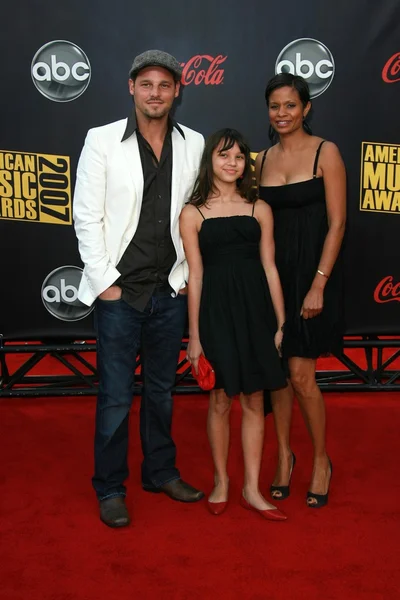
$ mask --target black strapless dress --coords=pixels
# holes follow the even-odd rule
[[[266,389],[277,389],[286,385],[286,380],[274,342],[274,337],[276,330],[276,321],[269,289],[259,253],[261,230],[258,222],[254,216],[237,216],[204,219],[199,235],[199,244],[203,262],[203,282],[199,318],[200,338],[204,353],[215,369],[216,377],[216,389],[224,389],[228,397],[242,393],[247,394]]]
[[[342,346],[343,324],[342,280],[342,263],[340,255],[337,260],[324,290],[324,305],[322,313],[314,318],[305,320],[299,315],[305,297],[310,288],[318,267],[328,229],[328,225],[323,178],[316,178],[318,158],[321,144],[317,152],[313,173],[313,179],[297,183],[280,186],[259,186],[259,197],[272,207],[274,218],[274,232],[276,248],[276,264],[279,272],[285,300],[286,319],[282,348],[283,358],[297,357],[316,358],[323,355],[339,352]]]

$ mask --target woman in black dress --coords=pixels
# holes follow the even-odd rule
[[[263,390],[286,386],[286,379],[280,363],[278,350],[282,340],[282,326],[285,319],[282,291],[274,259],[272,210],[262,201],[253,202],[251,162],[249,148],[239,133],[231,129],[224,129],[211,136],[207,141],[201,163],[199,175],[191,200],[181,213],[181,232],[189,268],[188,296],[189,316],[189,340],[187,354],[196,370],[200,354],[204,354],[215,370],[216,380],[215,389],[211,391],[208,419],[208,431],[215,467],[214,488],[208,499],[208,508],[212,514],[221,514],[227,506],[229,481],[227,470],[229,443],[229,415],[233,396],[239,395],[243,413],[242,422],[242,438],[245,472],[241,505],[256,511],[268,520],[284,520],[286,516],[264,499],[259,490],[259,477],[264,435]]]
[[[256,160],[256,173],[259,184],[259,197],[271,207],[274,215],[274,233],[276,249],[276,260],[284,295],[286,315],[281,355],[288,365],[291,384],[297,397],[314,446],[314,465],[307,498],[308,507],[318,508],[327,504],[332,465],[325,448],[325,408],[323,398],[315,380],[316,358],[340,350],[343,330],[342,319],[342,291],[340,250],[345,229],[346,203],[345,169],[336,144],[311,135],[306,119],[311,107],[308,85],[303,78],[283,72],[269,81],[265,92],[270,121],[270,137],[275,144],[268,150],[260,152]],[[274,499],[283,499],[289,495],[290,478],[295,462],[295,457],[291,450],[289,436],[292,409],[293,391],[290,387],[271,395],[279,448],[279,461],[275,479],[270,489]]]

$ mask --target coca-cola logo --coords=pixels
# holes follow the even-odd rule
[[[400,281],[394,284],[393,281],[394,280],[393,276],[386,276],[379,282],[375,290],[374,295],[374,300],[378,303],[385,303],[393,301],[400,301]]]
[[[228,57],[220,54],[215,57],[205,54],[203,55],[196,55],[191,58],[185,63],[180,63],[183,68],[181,83],[184,85],[192,84],[197,85],[204,83],[204,85],[220,85],[224,79],[224,69],[220,67],[226,60]]]
[[[392,83],[400,81],[400,52],[395,52],[397,53],[393,54],[386,63],[382,71],[382,79],[387,83]]]

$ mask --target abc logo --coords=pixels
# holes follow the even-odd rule
[[[74,266],[64,266],[54,270],[48,275],[43,282],[41,292],[43,304],[52,316],[64,321],[76,321],[84,318],[92,312],[94,306],[89,307],[78,300],[78,290],[82,275],[82,269]]]
[[[311,99],[322,94],[329,86],[334,76],[334,60],[332,54],[326,46],[317,40],[309,38],[303,38],[294,41],[287,45],[280,53],[277,59],[275,69],[276,74],[281,73],[289,73],[301,76],[306,80],[309,86]]]
[[[85,53],[76,45],[70,42],[62,40],[58,40],[46,44],[37,51],[33,59],[31,68],[32,78],[35,85],[39,92],[49,99],[58,102],[66,102],[71,101],[79,97],[85,91],[89,84],[91,75],[91,69],[89,61]]]

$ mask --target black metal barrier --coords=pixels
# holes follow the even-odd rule
[[[97,352],[95,342],[79,341],[75,342],[61,341],[22,343],[6,341],[0,336],[0,398],[15,397],[91,396],[97,394],[98,382],[96,368],[84,354]],[[400,337],[391,338],[363,335],[357,339],[345,337],[343,352],[335,356],[346,369],[340,370],[317,371],[317,381],[322,391],[400,391],[400,369],[393,369],[393,363],[400,355]],[[192,394],[203,393],[191,375],[189,362],[184,358],[178,364],[174,389],[174,394]],[[34,368],[47,357],[52,357],[67,369],[70,374],[43,374],[37,375],[31,374]],[[9,363],[11,355],[22,355],[21,364],[10,373]],[[135,376],[135,394],[141,394],[142,382],[139,372]],[[346,354],[347,349],[363,349],[356,361]],[[383,349],[390,349],[389,357],[383,359]],[[182,340],[182,350],[186,350],[187,340]],[[138,356],[136,367],[140,367],[140,356]],[[361,357],[365,360],[366,366],[361,364]]]

